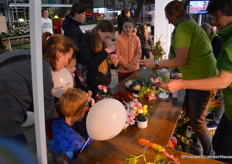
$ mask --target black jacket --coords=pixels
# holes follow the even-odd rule
[[[78,54],[82,64],[86,66],[88,71],[87,76],[87,86],[93,88],[93,87],[97,87],[99,85],[109,85],[111,81],[111,76],[110,67],[107,74],[106,75],[102,74],[104,73],[98,72],[98,66],[108,57],[108,53],[103,49],[103,50],[97,53],[93,50],[92,41],[93,37],[91,32],[86,32],[88,33],[84,34],[82,41],[80,45],[80,51]]]
[[[79,45],[81,42],[83,35],[83,33],[79,26],[82,24],[76,21],[70,17],[67,18],[66,17],[62,24],[62,28],[64,31],[64,35],[72,40],[77,47],[79,47]]]

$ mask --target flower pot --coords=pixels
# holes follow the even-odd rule
[[[148,119],[146,117],[146,121],[140,121],[137,119],[136,118],[137,127],[142,129],[147,127],[148,123]]]

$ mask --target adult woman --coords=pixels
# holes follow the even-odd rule
[[[130,18],[131,17],[131,13],[130,9],[123,9],[121,12],[121,13],[118,17],[117,19],[118,29],[119,34],[121,34],[121,32],[123,29],[123,22],[124,18]]]
[[[108,46],[108,40],[112,35],[114,31],[114,27],[112,23],[111,22],[107,20],[102,20],[104,21],[99,22],[93,30],[92,32],[87,32],[84,36],[81,44],[80,45],[80,52],[79,54],[82,61],[84,61],[84,65],[86,66],[88,71],[87,78],[87,87],[91,90],[93,91],[93,96],[97,93],[98,89],[98,85],[108,85],[111,81],[111,74],[109,65],[113,63],[116,67],[118,63],[118,60],[116,56],[111,56],[107,55],[115,51],[115,47],[113,43]]]
[[[80,24],[84,22],[86,18],[86,9],[83,5],[76,3],[74,3],[71,8],[69,13],[65,18],[65,19],[62,24],[62,28],[64,31],[64,35],[71,39],[77,47],[78,47],[81,41],[83,34],[83,33],[79,26],[80,26]]]
[[[6,52],[0,55],[0,93],[0,120],[1,118],[0,127],[0,136],[4,136],[8,137],[13,138],[22,142],[26,143],[25,135],[24,137],[21,126],[27,119],[26,111],[33,111],[32,83],[31,70],[30,50],[14,50],[16,51]],[[51,35],[49,32],[44,33],[42,38],[43,52],[43,65],[44,95],[45,115],[46,119],[52,118],[54,113],[53,110],[53,98],[51,94],[51,91],[53,87],[53,83],[51,75],[51,70],[61,70],[65,66],[66,66],[73,53],[74,47],[71,41],[67,38],[61,35]]]
[[[216,60],[213,55],[211,43],[206,34],[203,30],[186,12],[186,6],[179,1],[171,1],[165,8],[165,13],[169,23],[173,24],[175,28],[172,34],[170,52],[171,59],[165,60],[156,61],[152,60],[141,60],[140,64],[144,65],[147,67],[170,67],[177,67],[182,73],[184,79],[199,79],[211,77],[216,76],[218,72],[216,68]],[[207,107],[212,99],[211,94],[214,91],[190,90],[186,90],[185,105],[190,118],[190,123],[194,131],[202,144],[203,150],[203,155],[210,155],[214,154],[211,143],[211,139],[212,137],[208,130],[206,126],[205,118],[207,110]],[[201,153],[201,149],[195,150],[195,154],[200,155]]]
[[[232,79],[232,29],[232,1],[226,0],[214,0],[209,3],[207,10],[212,16],[212,22],[218,29],[222,35],[222,52],[219,57],[217,61],[217,66],[220,72],[218,76],[204,79],[196,80],[184,80],[170,81],[166,83],[162,83],[160,87],[168,89],[173,92],[173,91],[187,88],[205,90],[216,89],[222,89],[224,97],[225,112],[221,119],[215,134],[213,138],[213,147],[215,151],[216,155],[221,155],[232,156],[232,148],[231,150],[232,142],[232,102],[232,83],[231,85]],[[220,160],[230,163],[232,163],[232,158],[221,158]]]

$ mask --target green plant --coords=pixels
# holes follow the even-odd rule
[[[147,119],[147,117],[143,114],[138,114],[137,116],[137,120],[141,122],[145,122]]]

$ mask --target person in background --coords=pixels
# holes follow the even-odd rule
[[[73,41],[75,46],[79,48],[79,46],[83,37],[84,32],[80,29],[80,25],[85,22],[86,16],[86,8],[82,5],[78,3],[74,3],[71,8],[69,13],[65,16],[65,20],[62,23],[62,28],[64,32],[64,35],[69,38]],[[76,67],[78,70],[81,78],[85,80],[86,80],[87,69],[84,65],[83,67],[83,62],[81,58],[77,58],[80,56],[77,54],[76,55],[77,59],[77,63]],[[75,52],[78,53],[78,52],[79,51]]]
[[[172,92],[176,90],[186,89],[205,90],[218,89],[222,89],[224,100],[225,111],[220,121],[216,131],[213,137],[213,148],[215,151],[215,155],[219,156],[221,155],[226,158],[218,158],[216,159],[225,162],[232,163],[232,159],[227,157],[232,157],[232,151],[231,147],[232,143],[231,137],[232,138],[232,93],[232,46],[232,1],[228,0],[211,0],[207,8],[208,12],[212,17],[211,23],[216,26],[222,35],[222,51],[217,61],[217,66],[220,72],[217,76],[196,80],[174,80],[167,82],[159,84],[159,86]]]
[[[152,20],[151,18],[151,34],[154,38],[154,34],[155,26],[154,28],[155,24],[155,11],[148,11],[150,12],[146,12],[146,14],[151,16]]]
[[[64,32],[64,35],[69,38],[73,41],[75,46],[78,47],[81,42],[83,36],[83,32],[80,28],[80,25],[85,22],[86,16],[86,9],[83,5],[76,3],[74,3],[71,8],[69,13],[65,16],[65,20],[62,23],[62,28]]]
[[[52,21],[49,17],[49,13],[48,9],[42,9],[42,13],[41,24],[42,34],[46,32],[48,32],[52,34],[53,34],[53,25]]]
[[[118,28],[118,32],[120,35],[123,29],[123,20],[126,18],[131,18],[131,14],[132,14],[130,9],[124,9],[120,12],[122,13],[119,15],[117,19]]]
[[[212,77],[217,76],[218,72],[216,65],[216,60],[213,55],[211,43],[203,29],[190,17],[186,10],[186,5],[179,1],[174,0],[167,4],[165,8],[165,14],[168,21],[175,26],[175,28],[172,34],[171,41],[170,54],[171,58],[167,60],[150,60],[152,59],[141,60],[140,64],[152,68],[162,68],[166,67],[169,68],[178,67],[183,76],[183,79],[188,80],[192,80]],[[209,104],[215,95],[216,89],[202,90],[187,89],[186,92],[184,107],[187,111],[190,118],[190,123],[196,135],[200,141],[201,145],[194,144],[199,147],[195,149],[195,155],[202,155],[201,146],[202,145],[204,155],[213,155],[214,153],[211,142],[212,136],[209,132],[207,128],[205,119]]]
[[[118,78],[119,82],[121,81],[135,71],[139,69],[139,61],[141,57],[142,53],[141,49],[141,45],[140,40],[138,36],[136,36],[135,26],[134,22],[132,18],[125,18],[123,24],[123,29],[122,34],[116,39],[116,43],[117,54],[119,62],[118,73]]]
[[[218,58],[221,52],[222,48],[222,41],[221,36],[217,34],[217,33],[210,24],[206,23],[203,23],[201,26],[202,28],[206,33],[211,42],[213,50],[213,53],[216,59]]]
[[[214,31],[213,26],[212,26],[208,23],[203,23],[201,26],[208,36],[211,42],[213,50],[213,54],[217,60],[221,52],[222,48],[222,41],[221,36],[216,33],[216,31]],[[218,125],[221,118],[224,112],[223,99],[222,93],[221,90],[218,90],[216,95],[214,98],[215,100],[219,100],[221,105],[222,106],[215,107],[211,114],[207,115],[206,119],[210,119],[209,123],[207,125],[208,129],[215,129]]]
[[[33,106],[33,101],[32,78],[30,54],[30,50],[13,50],[15,51],[10,51],[0,54],[0,93],[0,135],[5,137],[14,139],[19,141],[27,145],[26,139],[23,133],[21,125],[23,125],[27,118],[26,111],[34,111]],[[42,35],[43,55],[43,73],[44,95],[44,110],[46,119],[50,119],[54,117],[54,99],[51,92],[53,85],[51,70],[58,71],[67,65],[70,58],[71,58],[75,48],[72,42],[66,37],[62,35],[53,35],[47,32]]]
[[[150,56],[149,48],[150,48],[148,41],[149,43],[149,35],[148,33],[146,24],[142,24],[144,25],[140,25],[137,29],[137,36],[139,37],[141,45],[142,51],[142,55],[141,59],[144,59],[145,56],[147,60],[148,58],[149,60]]]
[[[111,81],[111,76],[110,65],[114,64],[115,68],[118,64],[118,62],[117,55],[108,55],[111,53],[115,53],[115,46],[116,45],[112,44],[109,45],[109,40],[113,34],[114,30],[114,27],[112,23],[108,20],[104,20],[99,22],[96,26],[91,32],[87,32],[83,37],[82,41],[79,48],[80,48],[80,52],[78,53],[79,57],[83,62],[84,60],[84,66],[86,66],[88,71],[87,76],[87,88],[93,92],[93,98],[99,92],[98,85],[109,85]]]
[[[70,162],[77,157],[78,154],[81,150],[87,141],[87,145],[88,145],[93,141],[92,139],[88,140],[89,137],[87,133],[86,126],[86,125],[82,127],[79,126],[80,130],[86,132],[83,134],[81,134],[74,130],[72,126],[78,121],[82,120],[85,114],[85,108],[88,103],[87,94],[79,89],[73,88],[68,88],[67,91],[63,93],[59,101],[60,103],[60,109],[63,115],[63,116],[51,119],[51,128],[52,138],[48,143],[48,147],[55,157],[61,160],[61,159]]]

